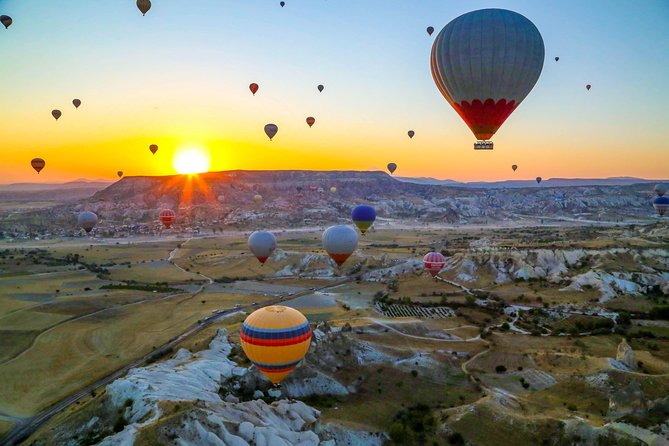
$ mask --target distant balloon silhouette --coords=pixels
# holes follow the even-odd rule
[[[324,86],[321,84],[317,86],[317,89],[320,91],[318,92],[322,92],[324,90]]]
[[[285,2],[283,1],[281,1],[280,4],[281,7],[284,7],[285,6]]]
[[[414,138],[413,137],[415,134],[416,133],[412,130],[410,130],[408,131],[408,135],[410,138]]]
[[[57,120],[62,116],[62,112],[60,110],[54,109],[51,113],[53,117]]]
[[[539,185],[542,181],[542,177],[536,177],[536,181]]]
[[[559,57],[555,57],[555,60],[556,62],[559,61],[560,58]]]
[[[312,127],[315,122],[315,118],[313,117],[308,117],[307,116],[306,121],[310,128],[311,127]]]
[[[169,229],[176,219],[176,215],[174,211],[170,209],[164,209],[159,212],[159,219],[161,223],[165,226],[165,228]]]
[[[248,240],[248,247],[261,264],[264,264],[274,251],[276,249],[277,243],[275,236],[271,232],[263,231],[255,231],[250,236]]]
[[[590,90],[591,89],[591,85],[589,84],[587,84],[586,87],[587,90]]]
[[[278,130],[278,126],[274,124],[270,123],[266,125],[265,124],[264,130],[267,136],[269,137],[270,141],[272,141],[272,138],[277,134]]]
[[[655,198],[653,202],[653,206],[658,213],[661,217],[665,215],[669,209],[669,197],[661,196],[659,196]]]
[[[445,257],[441,253],[437,252],[430,252],[424,256],[423,261],[424,265],[424,269],[426,270],[434,277],[444,268],[446,261]]]
[[[659,183],[654,186],[654,190],[657,195],[660,196],[664,196],[667,192],[669,189],[669,185],[663,183]]]
[[[76,109],[77,108],[81,105],[81,100],[79,99],[73,99],[73,101],[72,102]]]
[[[39,174],[41,170],[45,167],[45,162],[43,159],[39,158],[35,158],[31,160],[31,165],[35,171]]]
[[[249,88],[253,95],[258,91],[259,87],[260,86],[256,83],[251,83],[249,86]]]
[[[151,144],[149,147],[149,148],[151,152],[154,156],[158,149],[158,146],[155,144]]]
[[[85,211],[78,214],[78,225],[86,231],[86,233],[90,233],[93,228],[94,228],[98,221],[98,216],[94,213],[89,211]]]
[[[149,0],[137,0],[136,4],[143,16],[151,9],[151,1]]]
[[[333,186],[330,188],[330,192],[332,193],[336,193],[337,189],[335,186]]]
[[[513,166],[512,164],[512,170],[515,172],[517,170],[518,166],[514,164]]]
[[[117,174],[118,177],[121,178],[123,177],[123,171],[118,171]]]
[[[397,168],[397,164],[392,162],[387,164],[387,168],[390,173],[393,174]]]
[[[13,22],[12,18],[10,16],[4,15],[0,15],[0,23],[5,26],[6,29],[8,29],[11,25]]]
[[[430,37],[432,35],[434,31],[434,27],[430,26],[427,27],[427,32]]]
[[[254,202],[257,204],[258,204],[262,203],[263,199],[263,198],[260,194],[256,194],[253,198]]]

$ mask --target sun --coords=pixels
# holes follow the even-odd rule
[[[199,148],[186,148],[178,151],[173,158],[173,165],[176,171],[180,174],[193,174],[207,172],[209,169],[210,163],[210,159],[209,155],[206,151]]]

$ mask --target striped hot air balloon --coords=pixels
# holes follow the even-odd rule
[[[376,214],[375,210],[372,206],[364,205],[359,205],[354,208],[352,212],[352,219],[354,223],[363,234],[371,227],[374,222],[376,218]]]
[[[445,257],[441,253],[437,252],[430,252],[424,256],[423,260],[424,264],[424,268],[434,277],[444,268],[446,261]]]
[[[542,71],[545,52],[542,36],[534,24],[522,15],[512,11],[501,9],[484,9],[470,12],[458,17],[445,26],[434,41],[431,54],[431,67],[433,78],[440,92],[470,128],[478,140],[489,140],[534,87]],[[477,143],[474,148],[489,148]]]
[[[669,197],[663,196],[657,196],[653,201],[653,206],[660,216],[664,216],[667,212],[669,209]]]
[[[309,349],[312,332],[306,317],[297,310],[283,306],[268,306],[257,310],[250,314],[243,323],[240,333],[240,343],[247,357],[273,384],[277,385],[290,374],[304,357]]]
[[[31,165],[34,170],[39,174],[41,170],[45,167],[45,163],[44,159],[40,158],[35,158],[31,160]]]
[[[170,228],[173,223],[176,219],[176,215],[174,211],[170,209],[164,209],[159,212],[159,219],[164,226],[168,229]]]

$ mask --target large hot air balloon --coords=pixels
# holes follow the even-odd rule
[[[275,236],[271,232],[263,231],[255,231],[249,236],[248,243],[249,248],[261,264],[264,264],[274,251],[276,249],[277,243]]]
[[[538,185],[539,184],[542,182],[542,177],[536,177],[536,181]]]
[[[249,88],[253,95],[258,91],[259,87],[260,86],[256,83],[251,83],[249,86]]]
[[[352,212],[351,217],[354,223],[363,234],[371,227],[374,222],[376,218],[376,214],[375,210],[372,206],[364,205],[359,205],[354,208]]]
[[[41,170],[45,167],[45,162],[43,159],[39,158],[35,158],[31,160],[31,165],[35,171],[39,174]]]
[[[668,209],[669,211],[669,197],[663,196],[657,196],[653,201],[653,206],[657,211],[660,216],[664,216],[667,212]]]
[[[158,149],[158,146],[155,144],[151,144],[149,147],[149,148],[151,152],[154,156]]]
[[[533,88],[542,71],[544,59],[544,44],[540,33],[532,22],[518,13],[501,9],[484,9],[467,13],[453,20],[443,28],[436,38],[431,51],[431,66],[433,78],[440,92],[470,128],[479,141],[474,145],[475,149],[486,148],[479,142],[490,139]]]
[[[271,141],[273,137],[277,134],[278,130],[278,126],[274,124],[271,123],[266,125],[265,124],[264,131]]]
[[[151,1],[149,0],[137,0],[136,4],[143,16],[150,10],[151,6]]]
[[[263,198],[260,194],[255,194],[257,195],[254,195],[253,199],[256,204],[260,204],[262,202]]]
[[[321,92],[324,90],[324,85],[320,84],[317,87],[318,91]]]
[[[657,184],[656,184],[654,188],[655,193],[659,196],[662,196],[666,194],[666,193],[669,189],[669,185],[661,183]]]
[[[428,26],[427,28],[427,32],[430,37],[432,35],[434,31],[434,27],[432,26]]]
[[[120,178],[124,177],[123,176],[123,171],[117,171],[117,176]]]
[[[82,227],[88,234],[94,228],[98,221],[98,217],[95,213],[88,211],[84,211],[79,213],[78,218],[78,226]]]
[[[512,170],[515,172],[517,170],[518,166],[514,164],[513,166],[512,164]]]
[[[73,99],[72,102],[75,107],[75,108],[79,108],[79,107],[81,104],[81,100],[79,99]]]
[[[434,277],[444,268],[446,261],[445,257],[441,253],[437,252],[430,252],[424,256],[423,261],[425,269]]]
[[[588,91],[591,89],[591,85],[589,84],[588,85],[587,83],[586,88]]]
[[[60,110],[56,109],[53,109],[51,113],[53,117],[57,120],[62,116],[62,112]]]
[[[315,122],[315,118],[313,117],[308,117],[307,116],[306,121],[310,128],[311,127],[312,127]]]
[[[330,187],[330,191],[331,193],[335,193],[337,192],[337,188],[335,186],[331,186],[333,187]]]
[[[409,130],[407,133],[409,137],[409,138],[413,138],[413,137],[415,134],[416,133],[412,130]]]
[[[169,229],[176,219],[176,215],[174,211],[170,209],[164,209],[159,212],[159,219],[161,223],[165,226],[165,228]]]
[[[358,234],[352,227],[345,225],[336,225],[330,227],[325,230],[322,236],[323,245],[326,251],[333,260],[340,266],[347,260],[357,247],[358,239]]]
[[[0,15],[0,23],[5,26],[6,29],[10,28],[9,27],[13,22],[12,18],[10,16],[4,15]]]
[[[387,164],[387,169],[392,175],[397,168],[397,164],[392,162]]]
[[[304,315],[293,308],[282,306],[268,306],[259,309],[250,314],[243,323],[240,333],[240,341],[243,351],[251,362],[274,384],[278,384],[293,371],[306,354],[310,346],[311,330],[308,321]]]

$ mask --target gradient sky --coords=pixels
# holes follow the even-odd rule
[[[117,169],[129,175],[173,174],[172,157],[178,149],[194,146],[209,150],[213,169],[383,169],[390,160],[399,164],[397,175],[448,178],[465,181],[522,178],[633,176],[666,179],[669,156],[669,3],[665,0],[512,1],[398,0],[287,0],[284,9],[274,0],[153,0],[153,9],[143,18],[132,0],[0,0],[0,12],[15,19],[9,30],[0,29],[0,182],[51,182],[83,178],[116,179]],[[465,12],[488,7],[508,8],[527,16],[540,30],[547,50],[542,76],[532,92],[494,137],[495,151],[473,151],[474,135],[438,92],[430,74],[429,55],[433,38],[444,25]],[[270,143],[262,131],[267,122],[279,124],[279,135]],[[33,156],[43,157],[48,164],[39,176],[28,165]],[[254,98],[247,89],[250,82],[260,83],[260,90]],[[49,114],[54,107],[64,111],[58,123]],[[161,147],[154,157],[147,148],[153,142]],[[84,102],[78,110],[70,103],[75,96]],[[309,130],[305,117],[314,116],[317,123]],[[433,25],[436,33],[429,38],[424,28]],[[417,133],[412,141],[405,135],[410,128]],[[327,88],[321,95],[315,88],[320,82]],[[509,167],[516,162],[520,167],[514,174]]]

